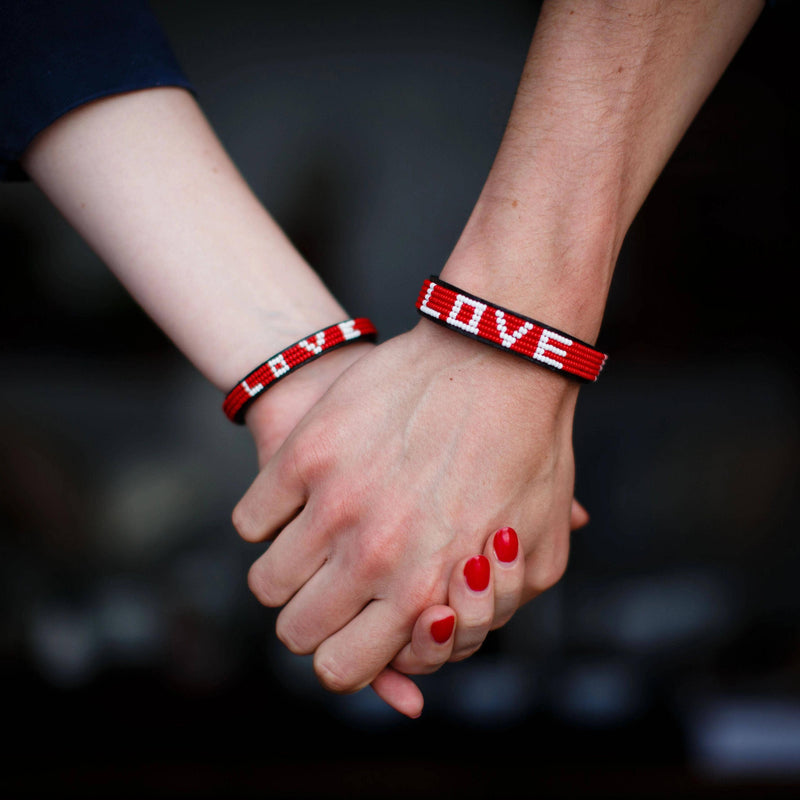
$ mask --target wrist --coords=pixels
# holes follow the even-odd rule
[[[281,306],[275,302],[274,294],[268,298],[268,304],[255,300],[246,307],[240,309],[235,324],[231,318],[227,329],[216,332],[216,344],[219,356],[215,364],[213,382],[225,392],[229,391],[236,383],[267,359],[277,354],[316,331],[322,330],[345,320],[349,316],[324,287],[311,284],[306,308],[292,302],[292,298],[286,298]]]
[[[598,213],[590,225],[588,213],[582,221],[548,208],[535,208],[530,205],[523,211],[518,210],[523,201],[484,192],[441,274],[443,280],[489,301],[564,331],[591,344],[596,342],[621,241],[614,215],[610,212]]]
[[[544,428],[560,419],[571,421],[577,399],[580,384],[544,368],[525,361],[513,354],[501,351],[438,325],[423,317],[406,336],[411,338],[418,355],[415,360],[422,374],[429,378],[451,381],[457,378],[457,374],[466,372],[479,377],[480,382],[485,388],[480,399],[488,401],[497,393],[514,400],[514,406],[527,414],[534,410]]]

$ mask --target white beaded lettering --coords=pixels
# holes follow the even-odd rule
[[[263,390],[263,384],[259,383],[252,387],[249,386],[246,380],[241,381],[241,386],[243,387],[250,397],[253,397]]]
[[[453,305],[447,320],[448,324],[458,327],[473,334],[478,334],[479,330],[478,325],[483,314],[487,307],[486,304],[458,294],[456,301]],[[461,310],[464,305],[473,308],[473,312],[472,317],[469,323],[462,322],[457,318]]]
[[[523,336],[533,329],[533,324],[527,321],[510,336],[507,332],[507,327],[505,321],[505,316],[504,312],[500,310],[495,310],[497,329],[502,341],[503,346],[509,348],[513,345],[515,341],[519,341]]]
[[[425,297],[419,309],[421,312],[437,319],[440,319],[440,314],[429,306],[428,302],[435,288],[435,284],[431,283],[427,290]]]
[[[315,334],[315,342],[309,341],[308,339],[298,342],[298,346],[303,348],[316,355],[318,355],[322,352],[325,341],[325,331],[321,331]]]
[[[290,368],[282,354],[279,354],[267,362],[267,363],[276,379],[277,378],[288,372]]]
[[[562,358],[567,355],[567,351],[553,346],[549,343],[552,339],[568,347],[572,345],[573,341],[554,332],[544,328],[541,334],[533,357],[555,368],[560,369],[564,368],[562,362],[544,355],[545,351],[549,352]]]

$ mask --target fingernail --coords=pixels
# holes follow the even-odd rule
[[[514,529],[510,527],[503,527],[496,532],[494,536],[493,543],[494,551],[499,561],[506,563],[512,562],[516,559],[519,548],[519,544],[517,535]]]
[[[436,621],[431,624],[431,633],[436,643],[442,644],[449,640],[453,632],[455,621],[454,614]]]
[[[488,587],[490,578],[490,565],[488,559],[481,554],[470,559],[466,563],[464,570],[465,579],[470,589],[477,592],[482,592]]]

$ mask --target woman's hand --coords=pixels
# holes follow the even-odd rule
[[[433,673],[449,661],[459,661],[475,653],[482,645],[489,631],[505,625],[531,590],[526,591],[525,583],[526,567],[516,532],[511,528],[502,528],[488,538],[482,554],[463,559],[452,572],[448,588],[448,605],[431,606],[420,614],[414,626],[411,640],[394,658],[391,665],[382,671],[371,683],[373,690],[389,705],[414,719],[422,713],[423,694],[406,675]],[[570,517],[570,529],[574,531],[588,523],[588,513],[578,502],[573,500]]]

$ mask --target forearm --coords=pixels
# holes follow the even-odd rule
[[[662,2],[589,0],[577,3],[554,0],[543,5],[505,135],[477,205],[442,275],[443,279],[593,343],[597,337],[616,260],[627,230],[673,150],[743,40],[761,10],[763,0]]]
[[[66,115],[42,132],[24,154],[24,168],[61,212],[109,266],[146,311],[209,380],[224,391],[269,356],[315,330],[340,321],[347,316],[252,193],[225,152],[190,94],[181,89],[161,88],[114,96],[88,104]]]

